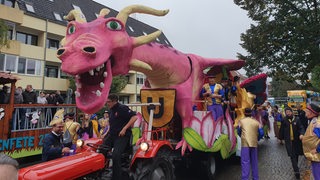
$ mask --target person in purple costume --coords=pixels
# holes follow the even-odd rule
[[[208,81],[208,83],[205,83],[202,88],[200,93],[200,97],[205,99],[206,100],[207,110],[212,112],[214,119],[214,120],[218,120],[218,118],[223,117],[223,110],[222,103],[222,99],[224,96],[224,92],[223,88],[220,84],[216,83],[216,76],[214,75],[207,75]]]
[[[258,121],[252,117],[252,110],[249,108],[245,108],[245,118],[244,118],[239,121],[239,125],[237,128],[238,134],[241,138],[241,160],[242,176],[242,180],[248,180],[250,176],[250,170],[252,170],[252,176],[253,180],[257,180],[259,179],[258,170],[258,140],[262,138],[263,136],[263,128],[260,127],[259,121]]]

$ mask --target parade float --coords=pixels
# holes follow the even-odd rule
[[[204,70],[208,69],[218,77],[218,81],[223,77],[233,78],[231,71],[239,70],[246,63],[242,60],[211,58],[206,58],[193,54],[187,54],[165,45],[154,42],[162,32],[158,31],[151,34],[138,37],[130,37],[125,30],[126,22],[130,14],[137,13],[151,14],[157,16],[165,16],[170,10],[158,10],[139,5],[133,5],[125,8],[115,17],[104,18],[110,11],[106,9],[102,9],[97,19],[91,22],[87,22],[84,16],[78,10],[73,10],[65,17],[68,21],[66,36],[61,42],[62,46],[57,52],[57,56],[62,61],[61,70],[75,77],[77,88],[75,93],[77,107],[87,113],[93,113],[99,111],[106,103],[113,77],[119,75],[125,75],[131,70],[142,72],[147,76],[145,86],[140,93],[142,108],[142,116],[136,124],[137,135],[141,134],[134,144],[141,146],[136,151],[131,159],[130,170],[133,179],[175,179],[174,167],[177,162],[195,167],[199,167],[210,180],[214,177],[216,170],[216,159],[227,159],[237,151],[237,140],[234,128],[234,121],[227,110],[225,115],[215,119],[211,112],[204,109],[193,109],[199,103],[207,103],[199,97],[200,91],[206,79]],[[91,143],[85,142],[84,146],[78,149],[78,153],[72,157],[61,158],[52,162],[46,162],[45,165],[31,167],[23,170],[20,177],[31,177],[41,171],[54,172],[53,169],[71,165],[68,161],[72,159],[78,159],[74,166],[79,166],[87,164],[84,153],[95,154],[98,147],[88,150],[87,145],[94,147]],[[240,82],[237,86],[237,112],[241,113],[242,109],[253,106],[252,96],[248,97],[247,88],[251,85],[247,83],[240,86]],[[96,155],[94,161],[105,161],[105,157]],[[72,178],[83,176],[83,171],[74,173]],[[254,79],[265,83],[266,77],[260,76]],[[87,173],[92,173],[97,169],[91,168]],[[248,99],[247,103],[243,104],[243,99]],[[100,141],[94,141],[99,145]],[[240,113],[237,117],[241,117]],[[52,173],[56,177],[60,177]]]
[[[10,87],[9,102],[5,104],[0,104],[0,151],[9,155],[19,161],[20,164],[23,164],[27,162],[29,158],[35,159],[34,156],[41,155],[43,140],[46,134],[50,133],[51,129],[49,126],[49,122],[51,121],[53,115],[51,109],[64,108],[68,111],[77,112],[75,104],[65,104],[57,106],[56,105],[32,104],[18,104],[14,103],[15,94],[16,90],[16,84],[20,79],[14,75],[10,73],[4,72],[0,72],[0,84],[4,86]]]

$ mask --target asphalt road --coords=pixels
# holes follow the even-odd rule
[[[263,139],[259,141],[258,154],[259,174],[260,180],[295,180],[295,178],[290,159],[287,155],[287,153],[284,145],[280,145],[277,140],[273,137],[271,139],[265,140]],[[218,162],[217,163],[217,171],[214,180],[241,180],[241,169],[240,158],[234,158]],[[201,180],[206,178],[202,175],[198,174],[194,171],[190,170],[181,170],[177,172],[176,178],[180,180]],[[308,163],[306,159],[300,155],[298,164],[300,169],[301,175],[301,179],[308,179],[308,173],[310,173]],[[275,136],[273,134],[270,136]]]

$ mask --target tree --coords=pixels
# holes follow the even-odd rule
[[[8,31],[9,30],[8,27],[4,21],[5,20],[0,19],[0,49],[1,51],[2,47],[6,47],[9,48],[9,44]]]
[[[247,51],[248,55],[238,54],[238,58],[245,60],[247,65],[244,68],[247,72],[248,77],[261,72],[264,68],[268,68],[268,72],[270,76],[274,77],[278,71],[282,71],[288,76],[290,80],[299,80],[303,85],[307,85],[308,75],[315,66],[320,64],[319,58],[320,54],[318,43],[320,38],[319,7],[320,0],[236,0],[233,2],[248,12],[248,16],[255,22],[246,32],[241,34],[241,46]]]
[[[272,89],[271,90],[271,96],[276,97],[286,97],[287,95],[287,90],[300,89],[302,89],[302,87],[298,87],[300,86],[294,81],[290,80],[290,76],[289,78],[283,71],[278,71],[272,79],[271,84]]]
[[[112,85],[111,83],[110,93],[118,93],[124,89],[127,84],[128,81],[126,77],[124,76],[115,76],[114,78],[113,76]]]
[[[313,68],[311,76],[311,83],[312,85],[315,89],[315,91],[320,91],[320,65],[316,66],[315,68]]]

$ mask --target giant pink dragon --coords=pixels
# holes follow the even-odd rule
[[[213,58],[205,58],[192,54],[186,54],[164,45],[152,42],[163,32],[157,31],[146,36],[134,37],[130,37],[125,30],[126,21],[130,14],[135,13],[144,13],[159,16],[165,16],[170,10],[157,10],[147,7],[139,5],[133,5],[127,7],[120,11],[116,17],[104,18],[110,11],[106,9],[102,9],[98,18],[91,22],[87,22],[82,14],[74,10],[69,13],[65,18],[69,20],[66,36],[61,43],[64,46],[57,51],[57,56],[62,62],[61,68],[65,72],[71,75],[75,76],[77,89],[75,93],[77,106],[86,113],[94,113],[101,109],[105,104],[108,96],[113,76],[122,75],[126,74],[131,70],[139,71],[145,74],[149,82],[151,88],[175,88],[177,93],[176,102],[176,108],[183,122],[183,128],[191,127],[192,109],[195,100],[199,98],[199,93],[205,77],[203,70],[209,67],[221,68],[223,67],[228,70],[235,70],[239,69],[244,65],[244,61],[240,60]],[[188,145],[183,138],[178,147],[182,147],[183,153]]]

